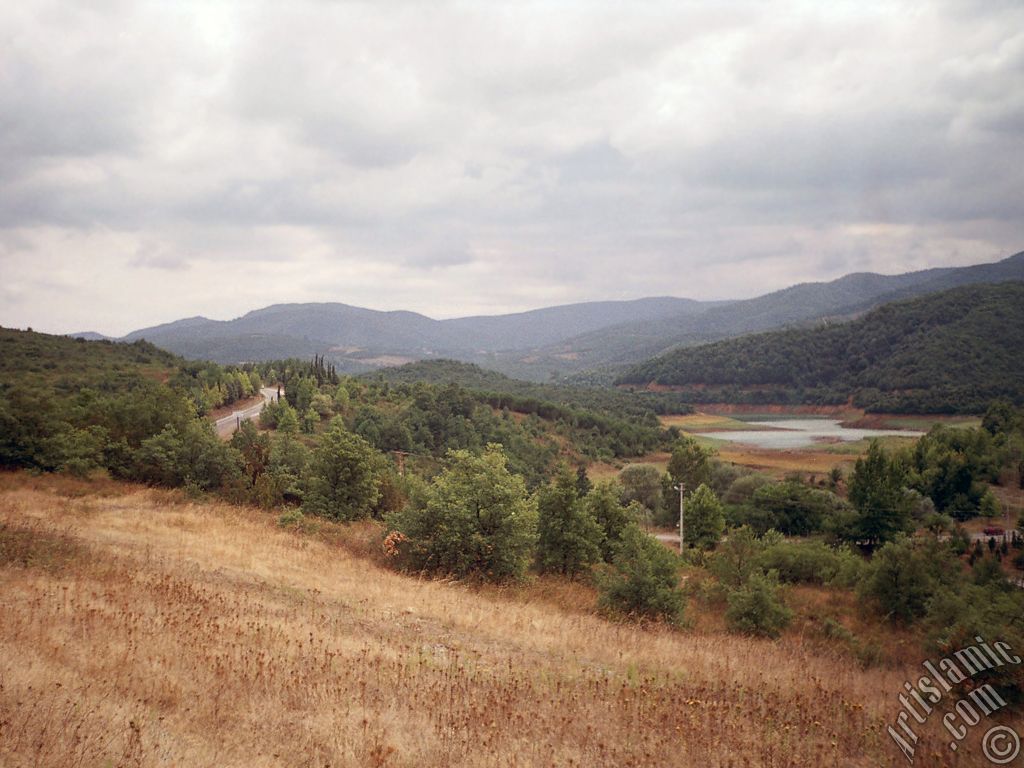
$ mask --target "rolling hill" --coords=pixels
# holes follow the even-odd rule
[[[128,342],[142,338],[184,356],[226,362],[326,354],[345,371],[362,371],[386,365],[433,357],[458,357],[469,360],[493,350],[526,350],[628,320],[650,321],[665,315],[684,315],[701,311],[703,304],[692,300],[667,297],[615,302],[594,302],[553,307],[515,314],[436,320],[414,312],[370,310],[338,303],[272,305],[227,322],[196,317],[135,331],[124,337]]]
[[[361,374],[362,378],[373,381],[379,380],[394,384],[410,384],[418,382],[433,384],[454,384],[471,391],[503,400],[511,404],[522,403],[552,404],[575,409],[582,409],[614,417],[631,419],[639,422],[649,419],[651,414],[676,414],[689,413],[692,409],[684,399],[675,393],[649,392],[626,392],[608,387],[591,387],[533,382],[517,379],[468,363],[444,359],[421,361]]]
[[[852,399],[855,404],[877,411],[948,412],[980,412],[993,399],[1005,396],[1018,403],[1024,402],[1024,281],[963,287],[915,299],[887,304],[856,320],[808,329],[792,329],[751,335],[692,348],[679,349],[636,366],[619,379],[619,384],[678,387],[684,396],[695,402],[734,402],[837,403]]]
[[[679,347],[688,347],[746,334],[792,326],[805,326],[825,320],[851,319],[871,308],[893,301],[929,294],[964,285],[996,283],[1012,280],[1024,280],[1024,251],[999,262],[956,268],[933,269],[891,276],[868,273],[851,274],[830,282],[800,284],[755,298],[707,308],[703,313],[686,316],[667,316],[650,322],[621,324],[579,336],[535,353],[538,364],[567,369],[565,360],[572,360],[574,371],[597,370],[598,376],[590,375],[578,380],[606,383],[625,372],[627,367]]]
[[[892,276],[865,273],[848,275],[830,282],[801,284],[746,301],[712,302],[666,297],[566,305],[512,314],[436,320],[417,313],[402,311],[377,311],[338,303],[273,305],[226,322],[196,317],[135,331],[124,340],[144,339],[186,357],[227,363],[324,354],[343,371],[355,373],[425,359],[452,358],[528,380],[541,381],[575,376],[585,383],[607,383],[634,364],[677,348],[778,328],[811,324],[827,319],[848,319],[886,302],[971,284],[1024,280],[1024,252],[999,262],[959,268],[934,269]]]

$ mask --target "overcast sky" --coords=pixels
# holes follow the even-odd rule
[[[748,297],[800,282],[867,270],[887,273],[996,260],[1024,249],[1024,2],[601,3],[251,2],[31,2],[0,6],[0,325],[58,332],[94,330],[112,334],[196,314],[225,319],[277,302],[337,301],[380,309],[412,309],[436,317],[505,312],[576,301],[665,295],[705,298]]]

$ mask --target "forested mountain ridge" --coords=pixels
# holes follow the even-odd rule
[[[675,348],[692,346],[757,332],[815,323],[828,319],[850,319],[872,308],[889,302],[937,292],[964,285],[996,283],[1012,280],[1024,280],[1024,251],[999,262],[956,268],[939,268],[891,276],[869,273],[854,273],[829,282],[800,284],[751,299],[732,302],[721,306],[710,306],[699,315],[663,317],[651,322],[619,325],[577,337],[538,353],[554,368],[562,359],[570,358],[576,370],[618,368],[622,374],[625,367],[666,353]],[[614,378],[614,373],[603,377],[606,381]]]
[[[379,311],[335,303],[272,305],[227,322],[195,317],[129,333],[124,340],[144,339],[188,357],[204,357],[224,362],[326,354],[347,370],[363,370],[380,365],[373,359],[381,355],[402,356],[414,359],[436,356],[472,356],[494,350],[523,350],[627,320],[647,321],[665,315],[701,311],[702,303],[668,296],[617,302],[596,302],[559,306],[512,314],[436,320],[411,311]]]
[[[196,317],[136,331],[124,337],[130,341],[142,338],[186,357],[228,363],[324,355],[342,371],[356,373],[415,360],[449,358],[472,363],[522,379],[542,382],[599,369],[589,380],[606,384],[629,366],[678,348],[793,325],[805,325],[827,319],[851,318],[885,302],[942,290],[960,285],[1024,279],[1023,253],[995,263],[956,268],[933,269],[893,276],[864,273],[852,274],[830,282],[801,284],[752,299],[733,301],[703,301],[666,297],[574,304],[511,314],[436,320],[414,312],[370,310],[338,303],[272,305],[227,322]]]
[[[768,332],[674,351],[637,366],[620,378],[618,384],[675,386],[692,401],[823,403],[839,403],[852,398],[854,403],[872,410],[926,412],[980,412],[996,397],[1007,397],[1018,403],[1024,402],[1024,281],[963,287],[907,301],[886,304],[853,321],[812,328]]]

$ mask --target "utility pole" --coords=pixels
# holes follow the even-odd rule
[[[682,483],[673,487],[679,491],[679,538],[680,554],[682,555],[684,551],[685,541],[684,514],[685,496],[685,485]]]

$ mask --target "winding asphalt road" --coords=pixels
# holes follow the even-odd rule
[[[264,401],[257,404],[241,410],[235,411],[231,414],[215,421],[215,427],[220,437],[227,437],[233,434],[242,420],[250,420],[258,416],[266,404],[277,399],[279,391],[275,388],[265,387],[260,389]]]

